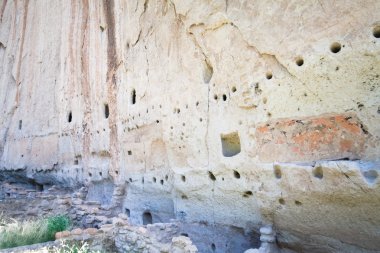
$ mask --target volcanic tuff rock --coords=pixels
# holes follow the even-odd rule
[[[0,168],[6,180],[31,180],[39,185],[89,186],[86,201],[96,201],[110,210],[115,207],[129,215],[131,223],[140,224],[181,220],[185,232],[201,252],[238,252],[257,246],[259,227],[271,224],[276,231],[278,244],[294,250],[308,252],[375,252],[380,249],[379,218],[380,198],[379,184],[380,92],[380,2],[376,0],[342,1],[294,1],[246,1],[112,0],[106,1],[0,0]]]

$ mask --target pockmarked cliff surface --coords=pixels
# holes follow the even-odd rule
[[[115,202],[115,189],[125,188],[125,193],[117,198],[120,207],[135,224],[165,222],[176,219],[185,224],[182,229],[205,252],[238,252],[250,244],[262,225],[272,225],[276,231],[278,246],[301,252],[380,252],[380,185],[379,181],[380,163],[380,0],[342,1],[292,1],[247,1],[111,0],[107,1],[17,0],[0,0],[0,167],[2,178],[24,178],[42,185],[89,186],[88,199],[99,201],[104,205]]]

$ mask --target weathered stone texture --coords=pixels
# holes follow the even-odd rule
[[[380,124],[380,6],[379,0],[331,1],[284,0],[280,1],[192,1],[166,0],[125,1],[0,0],[0,170],[21,172],[39,184],[86,185],[94,186],[87,199],[130,213],[132,223],[143,223],[143,213],[150,212],[153,222],[166,222],[174,218],[187,223],[210,224],[232,228],[223,234],[239,234],[244,242],[250,232],[257,232],[262,225],[271,224],[278,230],[278,244],[307,253],[322,248],[322,252],[374,252],[380,248],[378,237],[380,198],[379,190]],[[213,243],[217,250],[226,251],[234,249],[233,240],[227,245],[216,237],[206,236],[203,242],[209,251]],[[112,189],[102,183],[118,185]]]
[[[256,141],[258,144],[258,156],[264,161],[268,161],[272,162],[277,161],[289,162],[294,161],[307,161],[348,159],[352,160],[359,159],[365,155],[366,145],[373,145],[373,140],[358,118],[356,116],[348,114],[323,116],[304,119],[282,120],[264,124],[258,127],[256,133]]]

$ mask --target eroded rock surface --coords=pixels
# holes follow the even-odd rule
[[[236,252],[258,247],[259,228],[270,223],[276,231],[279,246],[301,252],[377,252],[380,248],[378,211],[380,207],[379,174],[380,138],[380,2],[375,0],[351,1],[195,1],[126,1],[120,0],[98,1],[17,1],[1,0],[0,6],[0,100],[2,115],[0,119],[0,166],[2,179],[14,186],[20,181],[32,181],[40,191],[52,184],[62,187],[87,187],[88,192],[76,199],[79,214],[90,212],[88,224],[102,224],[95,218],[125,212],[133,225],[181,220],[180,232],[188,235],[201,252]],[[2,190],[4,200],[21,193]],[[38,191],[21,194],[39,197]],[[59,206],[67,205],[51,198]],[[27,211],[35,215],[33,208]]]

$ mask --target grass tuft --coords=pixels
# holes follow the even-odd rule
[[[0,249],[16,247],[21,246],[28,245],[50,241],[55,239],[55,233],[65,230],[70,226],[70,221],[68,217],[61,215],[52,217],[35,220],[23,221],[22,222],[15,220],[11,219],[7,219],[1,215],[0,220]]]

